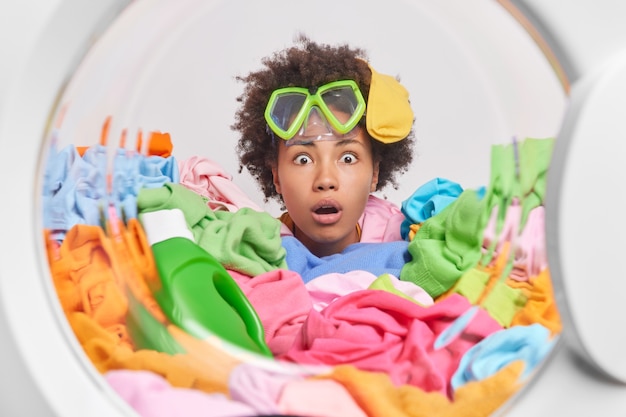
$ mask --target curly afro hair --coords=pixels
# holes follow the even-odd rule
[[[264,112],[272,92],[279,88],[294,86],[309,88],[323,85],[335,81],[348,79],[356,81],[366,101],[369,93],[371,73],[367,63],[367,54],[362,48],[352,48],[346,44],[337,46],[315,43],[302,34],[295,39],[296,45],[275,53],[262,60],[263,69],[250,73],[246,76],[236,76],[237,80],[245,83],[244,93],[236,99],[241,105],[235,116],[235,123],[230,127],[241,134],[236,148],[239,159],[240,167],[239,173],[245,167],[261,186],[266,202],[273,198],[282,204],[282,197],[276,192],[273,181],[272,168],[276,163],[278,155],[278,146],[264,119]],[[374,160],[380,162],[377,191],[391,185],[397,189],[397,176],[407,171],[413,157],[414,133],[412,129],[406,139],[390,144],[384,144],[374,139],[368,134],[371,142]],[[365,126],[365,118],[359,123]]]

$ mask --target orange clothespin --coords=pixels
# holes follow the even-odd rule
[[[136,145],[135,150],[136,148],[137,153],[141,153],[141,149],[143,144],[143,134],[141,130],[138,130],[137,135]]]
[[[107,145],[111,121],[111,116],[108,116],[103,124],[103,126],[101,132],[100,141],[100,145],[105,146]]]
[[[123,129],[120,136],[119,147],[119,148],[124,149],[126,146],[127,130],[125,129]]]

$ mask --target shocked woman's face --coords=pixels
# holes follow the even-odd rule
[[[295,224],[295,236],[316,256],[325,256],[340,252],[348,245],[359,241],[356,225],[363,212],[370,193],[376,190],[378,179],[378,163],[374,162],[370,140],[358,126],[358,134],[350,139],[324,140],[314,140],[306,143],[287,145],[280,140],[277,163],[273,170],[274,184]]]

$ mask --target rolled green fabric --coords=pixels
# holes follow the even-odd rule
[[[457,199],[438,214],[428,219],[423,223],[408,247],[408,251],[412,256],[412,260],[401,269],[400,280],[414,282],[435,298],[451,288],[464,273],[476,265],[481,255],[482,239],[484,227],[483,213],[485,208],[485,201],[479,197],[477,191],[469,189],[464,191]]]
[[[287,269],[286,255],[280,236],[280,222],[268,213],[255,211],[249,208],[242,208],[236,212],[214,211],[207,206],[205,198],[179,184],[168,183],[159,188],[141,190],[137,198],[138,213],[177,208],[183,211],[187,225],[192,232],[196,243],[212,255],[226,268],[254,276],[277,269]]]

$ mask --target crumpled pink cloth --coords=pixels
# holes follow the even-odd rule
[[[208,204],[212,210],[226,210],[232,212],[239,210],[240,208],[247,207],[259,211],[264,210],[248,197],[236,184],[232,182],[232,176],[225,171],[219,164],[204,157],[197,156],[193,156],[179,163],[180,184],[193,191],[209,199]]]
[[[346,273],[331,273],[322,275],[313,279],[305,284],[305,286],[310,295],[315,310],[320,311],[327,307],[334,300],[351,292],[368,289],[376,281],[378,277],[371,273],[363,270],[354,270]],[[402,281],[397,278],[392,276],[390,280],[395,289],[410,297],[423,306],[432,305],[434,302],[432,298],[427,292],[417,285],[411,282],[406,281]]]
[[[513,267],[509,275],[513,279],[519,281],[528,281],[539,274],[548,267],[545,227],[545,206],[539,206],[534,208],[530,211],[524,228],[515,241],[515,257],[513,263]]]
[[[209,415],[219,417],[237,417],[249,415],[255,415],[255,409],[245,404],[233,401],[223,394],[218,393],[210,394],[193,389],[173,387],[161,376],[148,371],[138,370],[112,370],[104,374],[105,379],[114,390],[142,417],[168,417],[172,416],[203,417]]]
[[[388,201],[370,194],[364,212],[358,222],[362,230],[361,238],[360,242],[388,242],[402,240],[401,233],[401,225],[405,218],[399,207]]]
[[[251,407],[256,411],[257,415],[275,415],[280,413],[278,402],[287,383],[303,379],[306,375],[301,375],[296,373],[292,370],[281,372],[277,370],[271,370],[252,362],[244,362],[234,367],[229,376],[228,381],[229,392],[231,399]]]
[[[308,416],[339,417],[366,417],[364,411],[359,408],[354,399],[342,384],[329,379],[317,379],[312,376],[322,373],[327,374],[332,370],[328,367],[316,368],[295,366],[283,363],[281,369],[270,369],[251,362],[241,364],[234,368],[229,377],[229,391],[231,399],[251,407],[256,411],[257,415],[275,415],[282,414]]]
[[[433,346],[436,339],[454,320],[471,307],[469,300],[458,294],[453,294],[428,307],[424,307],[391,293],[384,291],[363,290],[347,294],[334,301],[325,309],[320,312],[312,310],[309,315],[293,345],[280,359],[301,363],[327,365],[351,364],[362,370],[387,373],[396,385],[407,384],[419,387],[428,392],[437,391],[445,395],[451,396],[449,381],[465,352],[488,335],[503,328],[482,308],[460,335],[444,348],[435,351]]]
[[[545,206],[538,206],[530,210],[524,229],[520,228],[522,213],[522,206],[515,200],[507,209],[501,231],[497,235],[496,227],[498,212],[498,207],[493,209],[487,225],[483,233],[483,252],[487,253],[487,249],[493,246],[494,250],[491,256],[491,263],[495,261],[506,243],[511,244],[513,267],[509,275],[513,279],[519,281],[528,281],[533,277],[538,275],[548,266],[545,231]]]
[[[313,306],[311,298],[300,275],[296,272],[282,269],[278,269],[252,277],[230,270],[228,272],[238,284],[254,308],[264,327],[266,342],[273,354],[279,355],[285,352],[290,347]]]
[[[521,221],[522,208],[517,199],[506,209],[505,217],[501,226],[501,230],[497,231],[499,211],[499,207],[493,208],[488,222],[483,232],[483,252],[486,253],[490,248],[494,248],[491,257],[490,262],[494,262],[502,251],[506,243],[511,243],[515,239],[519,232],[520,221]]]
[[[367,417],[367,414],[359,406],[348,390],[342,385],[336,381],[327,379],[323,380],[308,379],[306,380],[294,381],[286,383],[281,394],[278,404],[282,412],[288,415],[303,416],[344,417]]]

